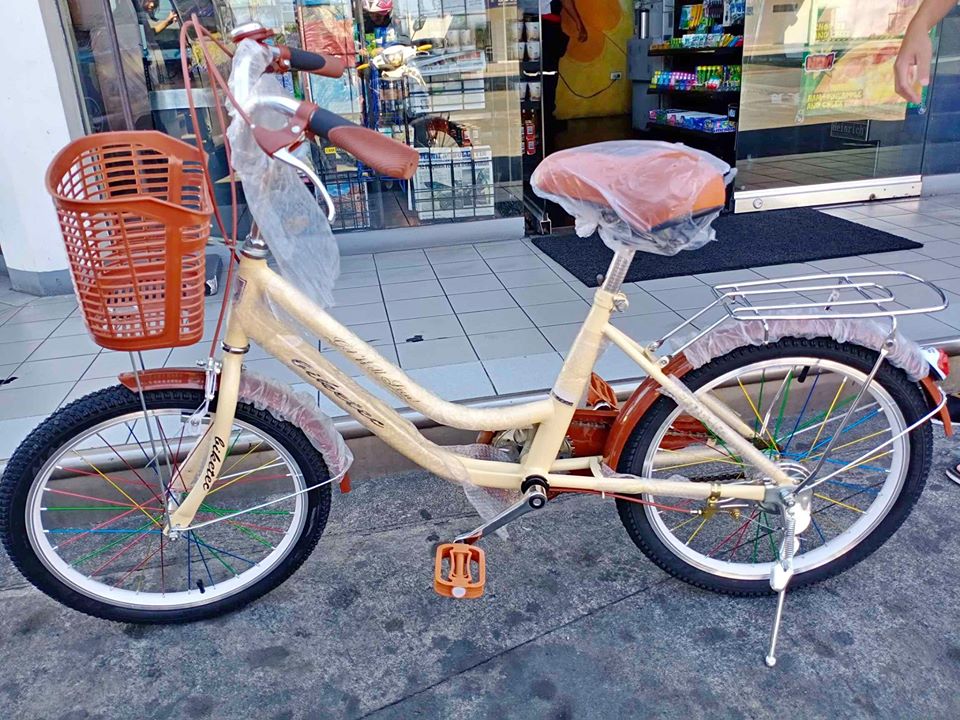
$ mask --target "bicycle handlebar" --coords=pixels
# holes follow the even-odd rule
[[[382,174],[395,178],[408,179],[412,177],[418,165],[419,154],[415,149],[386,136],[374,130],[357,125],[335,113],[319,107],[311,114],[308,127],[312,134],[325,138],[334,145],[348,152]]]
[[[345,64],[341,59],[334,56],[311,52],[287,46],[269,46],[273,56],[283,64],[298,70],[327,77],[336,78],[341,77],[345,69]]]

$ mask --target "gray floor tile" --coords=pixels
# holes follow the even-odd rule
[[[431,264],[435,265],[439,264],[455,262],[472,261],[480,260],[481,256],[472,245],[456,245],[458,246],[426,248],[425,252]]]
[[[960,240],[960,225],[947,223],[940,225],[930,225],[918,227],[916,231],[934,238],[946,240]]]
[[[406,300],[387,301],[387,312],[390,320],[393,321],[449,314],[453,312],[449,302],[445,296],[421,298]]]
[[[958,333],[957,329],[941,321],[934,316],[924,315],[914,315],[912,316],[904,316],[899,319],[899,330],[908,337],[918,342],[923,342],[957,337]]]
[[[507,271],[496,274],[505,287],[510,288],[518,288],[541,285],[558,284],[561,280],[558,275],[550,268],[540,268],[542,269]]]
[[[515,307],[517,304],[508,292],[503,289],[476,293],[468,293],[451,296],[450,300],[456,313],[466,313]]]
[[[875,269],[876,265],[873,261],[868,259],[870,256],[863,257],[857,256],[852,257],[848,257],[818,260],[810,261],[809,264],[825,272],[858,271],[863,271]]]
[[[548,285],[538,285],[512,288],[509,292],[517,302],[523,307],[559,302],[578,299],[579,295],[566,284],[560,282]]]
[[[740,269],[700,274],[693,276],[701,282],[710,286],[720,284],[738,282],[746,282],[764,279],[760,274],[748,269]],[[685,288],[694,284],[690,283],[689,285],[684,285]]]
[[[52,333],[50,337],[59,337],[75,335],[88,335],[89,333],[83,318],[79,316],[72,316],[65,319]]]
[[[51,413],[56,409],[75,383],[71,381],[31,387],[17,388],[0,387],[0,421],[18,417],[32,417]]]
[[[397,350],[401,368],[408,369],[447,365],[476,361],[478,358],[466,337],[456,337],[434,340],[429,340],[418,343],[403,343],[397,346]]]
[[[924,261],[918,262],[899,263],[890,267],[895,270],[906,272],[926,280],[934,280],[960,278],[960,268],[947,262],[928,259]]]
[[[37,414],[37,415],[0,420],[0,461],[8,459],[30,432],[46,419],[46,414]]]
[[[487,259],[486,262],[492,270],[498,273],[503,272],[530,269],[538,269],[546,267],[541,260],[531,253],[527,255],[500,257]]]
[[[506,240],[502,241],[483,243],[474,245],[478,253],[487,260],[495,258],[524,256],[528,256],[533,254],[530,248],[521,240]]]
[[[498,276],[491,274],[464,276],[460,277],[444,278],[440,280],[442,286],[444,291],[448,296],[469,293],[482,292],[496,290],[502,290],[503,286]]]
[[[485,360],[553,352],[552,346],[537,329],[533,328],[521,329],[474,335],[470,335],[470,340],[480,359]]]
[[[375,287],[379,285],[379,279],[376,270],[369,270],[360,272],[342,272],[337,280],[335,287],[336,289],[362,287]]]
[[[704,286],[700,288],[695,287],[664,290],[657,293],[656,297],[666,308],[674,310],[696,308],[707,306],[717,298],[711,287]]]
[[[677,276],[675,277],[663,278],[641,281],[633,284],[639,288],[655,294],[659,290],[664,289],[695,286],[703,284],[696,276]]]
[[[340,260],[340,268],[342,274],[351,273],[373,271],[377,269],[372,255],[366,254],[364,255],[354,255],[342,256]]]
[[[403,268],[429,265],[427,257],[423,250],[415,249],[417,250],[407,250],[383,253],[379,253],[374,256],[375,263],[379,271],[386,269],[399,268]]]
[[[909,213],[902,215],[885,216],[884,221],[898,226],[908,228],[920,228],[948,224],[936,218],[918,213]]]
[[[382,269],[378,271],[381,284],[385,285],[397,283],[403,283],[435,279],[436,275],[429,265],[400,268],[392,268]]]
[[[64,399],[61,404],[62,407],[89,394],[105,388],[111,387],[118,384],[117,377],[105,377],[78,381]]]
[[[546,390],[552,387],[562,366],[562,360],[558,353],[544,353],[534,355],[487,360],[482,363],[499,394],[508,394],[539,390]]]
[[[482,259],[478,260],[461,261],[439,264],[434,266],[434,271],[439,279],[487,274],[491,273],[491,268]]]
[[[606,348],[593,370],[608,382],[642,378],[645,374],[641,368],[618,348],[611,345]]]
[[[132,372],[131,360],[128,353],[105,350],[89,364],[81,379],[90,379],[108,377],[116,377],[121,373]],[[171,349],[159,349],[142,352],[143,358],[146,368],[155,368],[164,367],[165,362],[171,353]]]
[[[63,358],[26,362],[16,366],[5,366],[11,368],[3,377],[9,379],[10,376],[17,378],[1,386],[7,388],[19,388],[71,381],[78,381],[94,360],[96,355],[88,355]]]
[[[873,253],[861,256],[878,264],[889,265],[904,262],[922,261],[927,259],[927,256],[922,254],[920,250],[903,250],[880,253]]]
[[[525,312],[538,327],[567,324],[583,321],[589,311],[590,305],[582,299],[531,306],[524,308]]]
[[[164,367],[175,367],[192,368],[197,367],[197,361],[202,361],[207,358],[209,351],[209,342],[200,342],[192,345],[175,348],[169,354],[164,362]],[[251,352],[244,356],[244,361],[265,357],[264,351],[251,343]],[[254,347],[258,348],[258,356],[254,357]]]
[[[356,305],[368,304],[378,302],[382,299],[379,287],[355,287],[353,288],[339,288],[334,291],[334,306],[342,307]]]
[[[917,250],[916,252],[926,257],[934,259],[940,259],[955,258],[960,256],[960,242],[949,240],[932,240],[929,242],[925,243],[923,247]],[[951,262],[956,262],[956,259]]]
[[[18,364],[24,361],[36,351],[43,341],[39,340],[34,340],[0,344],[0,363],[7,364]]]
[[[402,300],[440,296],[444,294],[443,290],[440,284],[436,279],[386,285],[382,287],[385,301]]]
[[[705,286],[696,286],[690,288],[663,290],[652,294],[634,287],[635,292],[628,294],[628,303],[626,308],[622,312],[616,314],[627,315],[641,315],[664,311],[669,308],[659,298],[662,293],[675,293],[688,291],[694,293],[698,293],[705,289],[710,290]]]
[[[546,336],[548,340],[556,351],[565,356],[572,346],[573,342],[581,327],[582,323],[570,323],[566,324],[549,326],[540,328],[542,334]]]
[[[778,278],[796,275],[801,275],[816,274],[820,272],[817,268],[811,265],[803,263],[791,263],[782,265],[755,267],[754,270],[766,278]]]
[[[621,317],[614,317],[612,323],[635,341],[642,344],[660,337],[680,324],[682,320],[679,314],[672,312],[645,315]]]
[[[59,302],[41,303],[33,303],[23,308],[13,317],[8,321],[9,325],[22,323],[53,320],[62,320],[70,315],[77,306],[76,300],[70,298]]]
[[[64,319],[60,319],[17,323],[6,322],[0,329],[0,344],[15,342],[46,339]]]
[[[410,370],[408,374],[416,382],[442,399],[452,402],[461,400],[494,396],[496,393],[481,363],[477,361],[450,365]]]
[[[395,321],[391,323],[396,344],[451,337],[464,336],[464,331],[456,315],[444,315]],[[417,337],[421,339],[415,341],[411,339]]]
[[[87,335],[75,335],[77,336],[52,337],[44,341],[34,352],[30,357],[30,360],[39,360],[80,355],[86,355],[98,353],[101,348]],[[4,350],[0,345],[0,355]]]
[[[474,334],[531,327],[534,325],[527,315],[517,307],[505,309],[458,314],[459,319],[465,331],[469,334]]]
[[[368,304],[339,307],[334,307],[329,309],[330,314],[341,323],[349,326],[383,322],[387,320],[386,308],[382,302]]]
[[[20,307],[10,305],[0,304],[0,327],[12,318],[20,309]]]

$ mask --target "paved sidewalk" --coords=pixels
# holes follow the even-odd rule
[[[3,556],[0,560],[0,668],[0,704],[5,718],[172,720],[255,718],[293,720],[478,718],[491,720],[752,719],[960,718],[960,520],[960,488],[941,475],[956,443],[940,439],[935,449],[936,467],[912,516],[884,547],[852,570],[809,590],[788,595],[777,667],[767,670],[762,660],[775,603],[772,598],[738,599],[700,591],[671,578],[647,561],[628,539],[611,501],[582,497],[559,500],[510,528],[511,540],[486,540],[488,593],[479,600],[453,601],[432,592],[432,546],[478,523],[459,488],[422,473],[355,483],[352,494],[335,497],[327,530],[312,557],[284,585],[240,613],[188,626],[148,627],[102,622],[67,610],[25,584]]]
[[[552,384],[594,293],[526,240],[517,240],[344,257],[333,314],[422,384],[450,401],[543,390]],[[678,324],[712,299],[709,284],[810,272],[888,268],[904,270],[937,282],[955,298],[960,296],[960,195],[832,208],[825,212],[925,243],[915,250],[655,280],[626,285],[631,307],[612,322],[637,339],[653,339]],[[60,405],[115,382],[117,373],[130,369],[128,355],[99,349],[87,335],[72,297],[37,298],[12,291],[6,278],[0,275],[0,380],[8,380],[0,388],[0,460],[8,456],[29,430]],[[960,336],[960,303],[937,315],[903,318],[900,328],[916,340],[932,340]],[[192,365],[206,354],[208,341],[199,346],[144,353],[148,366]],[[616,348],[609,348],[598,364],[598,372],[609,381],[635,379],[639,370]],[[272,375],[314,392],[294,374],[256,347],[245,359],[249,368]],[[207,315],[207,339],[214,330],[219,297],[214,297]],[[331,359],[356,376],[360,373],[329,349]],[[341,411],[321,396],[320,406],[333,417]],[[398,403],[363,377],[359,381],[392,403]]]

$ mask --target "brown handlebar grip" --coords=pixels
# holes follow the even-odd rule
[[[280,57],[288,63],[291,68],[327,77],[336,78],[341,77],[345,69],[345,65],[342,59],[335,56],[311,52],[287,46],[279,46]]]
[[[419,153],[412,148],[373,130],[363,127],[354,125],[337,127],[329,130],[328,137],[330,142],[348,152],[380,173],[394,178],[409,179],[415,173],[419,159]]]
[[[413,176],[419,162],[419,153],[414,149],[373,130],[357,125],[337,114],[323,108],[316,108],[310,117],[309,129],[312,134],[325,138],[330,142],[346,151],[380,173],[395,178],[408,179]]]

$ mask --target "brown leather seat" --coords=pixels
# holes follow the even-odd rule
[[[588,146],[550,154],[538,167],[533,181],[540,191],[564,198],[610,207],[636,231],[644,233],[674,224],[691,215],[695,216],[720,209],[725,203],[725,183],[722,173],[705,159],[681,148],[654,148],[640,155],[625,155],[606,152],[592,152]]]

